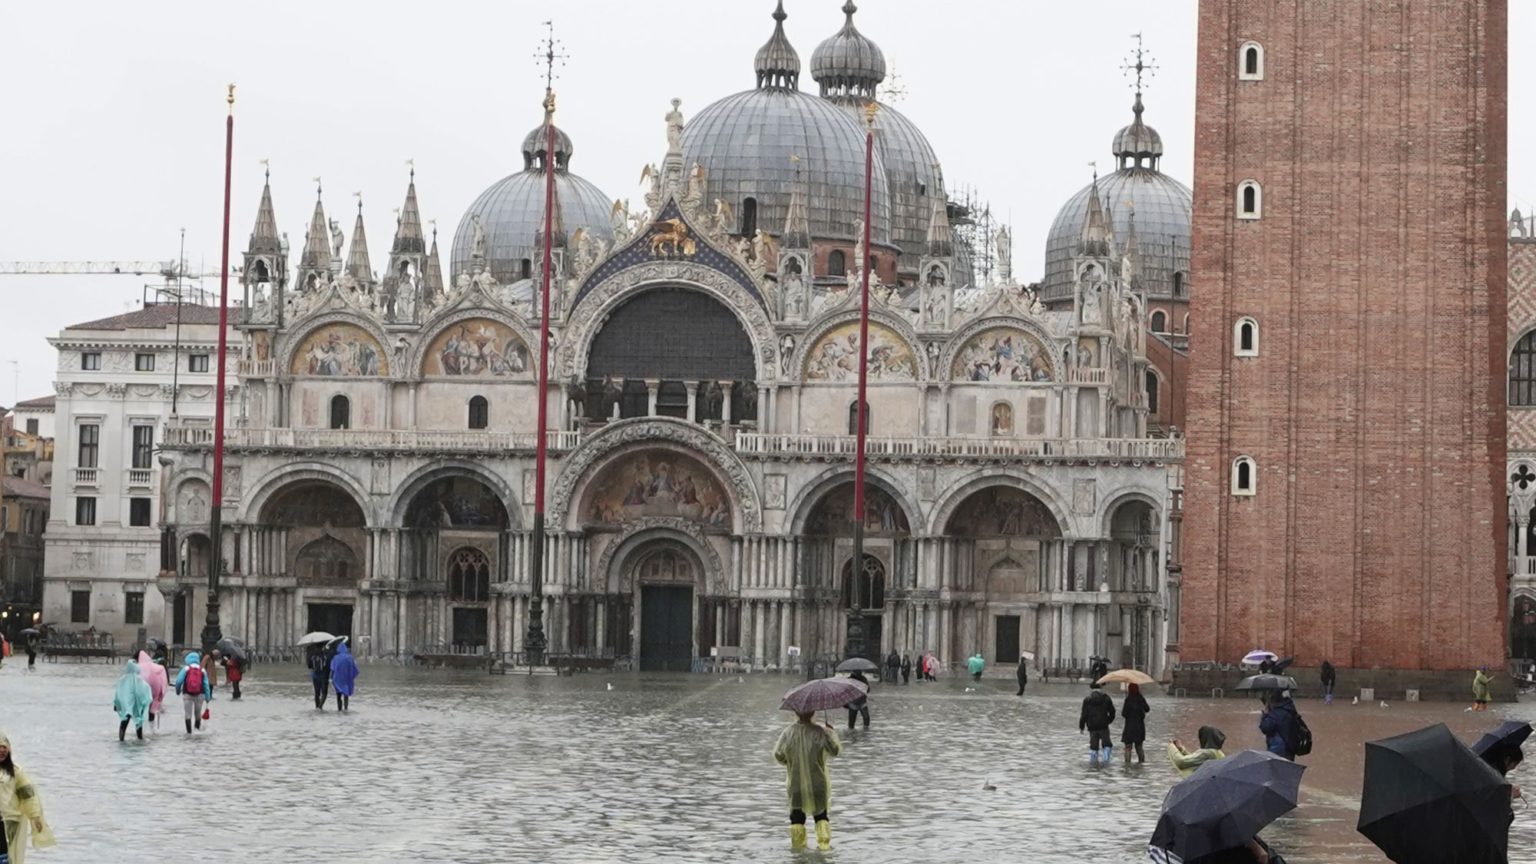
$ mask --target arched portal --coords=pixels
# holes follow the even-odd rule
[[[507,531],[512,523],[500,497],[481,478],[452,472],[425,485],[413,495],[406,509],[404,529],[401,533],[400,571],[405,578],[439,587],[446,609],[428,610],[449,621],[449,631],[439,635],[458,652],[485,651],[490,643],[492,597],[490,585],[504,580],[507,563]]]
[[[685,544],[670,538],[659,538],[646,541],[637,546],[621,565],[626,570],[625,581],[634,586],[638,615],[639,668],[643,671],[685,672],[692,669],[695,653],[695,591],[702,583],[703,567],[697,555]]]
[[[1107,653],[1113,663],[1150,671],[1160,658],[1154,656],[1155,630],[1157,625],[1152,614],[1151,603],[1159,594],[1161,578],[1161,538],[1157,512],[1151,504],[1138,498],[1127,498],[1109,510],[1109,535],[1107,566],[1100,583],[1108,586],[1114,602],[1107,611]]]
[[[832,622],[829,631],[817,634],[819,650],[823,655],[841,653],[846,638],[847,612],[857,610],[863,623],[864,656],[876,661],[892,648],[887,637],[886,615],[893,588],[910,588],[916,564],[908,516],[899,503],[884,489],[872,483],[865,484],[864,558],[855,575],[853,536],[856,520],[853,482],[833,486],[816,503],[805,521],[802,562],[812,584],[836,590],[842,598]]]
[[[303,603],[302,628],[310,631],[321,630],[338,635],[352,635],[357,584],[366,577],[367,541],[365,513],[349,492],[327,481],[308,479],[294,482],[277,491],[260,509],[260,528],[266,549],[265,568],[294,579],[299,589],[296,602]],[[283,642],[284,621],[268,621],[265,627],[259,624],[258,642]]]
[[[1511,657],[1528,663],[1536,659],[1536,598],[1523,594],[1515,597],[1511,607],[1510,632],[1511,636],[1510,649]]]
[[[667,286],[647,289],[615,308],[592,341],[586,367],[586,416],[594,421],[611,419],[616,410],[624,418],[654,414],[684,418],[740,421],[756,419],[756,366],[751,339],[737,314],[718,300],[702,292],[681,287]]]
[[[1047,637],[1054,609],[1047,604],[1048,569],[1060,549],[1061,527],[1047,505],[1033,494],[1017,487],[996,485],[976,490],[957,506],[945,526],[945,535],[956,538],[954,570],[956,589],[974,596],[976,613],[959,621],[966,650],[982,650],[997,665],[1015,665],[1024,651],[1036,656],[1052,656]]]

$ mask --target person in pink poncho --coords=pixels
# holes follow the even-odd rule
[[[149,720],[151,725],[158,729],[157,718],[161,715],[165,693],[169,688],[168,673],[164,667],[154,662],[148,653],[141,650],[137,658],[140,673],[150,689],[152,698],[149,710]]]

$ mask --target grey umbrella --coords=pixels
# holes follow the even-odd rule
[[[1235,688],[1240,691],[1289,690],[1297,690],[1297,684],[1295,679],[1289,676],[1270,674],[1260,674],[1246,677]]]
[[[877,672],[879,668],[875,663],[864,657],[853,657],[843,661],[836,667],[835,671],[841,673],[848,673],[856,671],[863,672]]]
[[[808,714],[823,710],[842,707],[865,696],[865,690],[849,679],[831,678],[812,680],[794,688],[786,693],[780,705],[781,710],[793,711],[798,714]]]
[[[1171,789],[1165,798],[1162,812],[1151,840],[1151,846],[1174,853],[1187,860],[1243,845],[1256,836],[1260,830],[1296,806],[1303,766],[1266,752],[1247,750],[1228,758],[1206,762],[1194,773]]]

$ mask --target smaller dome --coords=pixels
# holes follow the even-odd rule
[[[783,8],[784,3],[780,0],[772,16],[776,23],[774,32],[768,41],[757,52],[754,62],[758,89],[769,88],[798,89],[798,77],[800,70],[800,61],[797,52],[789,42],[783,30],[783,23],[787,16]]]
[[[876,43],[858,31],[852,18],[857,9],[852,0],[848,0],[841,9],[845,14],[845,24],[839,31],[819,44],[811,56],[811,75],[820,86],[822,97],[854,95],[874,99],[877,85],[886,77],[886,65],[883,52]]]
[[[523,140],[521,150],[526,170],[534,169],[543,170],[547,139],[546,124],[540,124],[528,133]],[[554,128],[555,138],[555,168],[561,171],[567,170],[570,158],[573,153],[573,145],[569,136],[557,126]]]
[[[1144,108],[1138,91],[1133,107],[1134,118],[1132,123],[1118,131],[1113,141],[1112,152],[1119,161],[1119,167],[1147,167],[1156,169],[1164,151],[1160,135],[1155,129],[1145,124],[1142,119]]]

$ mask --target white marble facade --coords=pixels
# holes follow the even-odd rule
[[[655,215],[629,220],[612,248],[558,249],[551,320],[550,451],[544,591],[552,652],[627,656],[642,666],[734,648],[755,667],[841,653],[852,569],[851,493],[854,444],[849,417],[857,384],[857,292],[812,265],[818,250],[742,243],[672,186],[661,189]],[[223,627],[261,649],[285,646],[311,626],[347,630],[363,655],[520,650],[527,625],[539,326],[527,296],[470,272],[440,279],[436,251],[419,258],[413,185],[387,272],[422,274],[387,285],[327,280],[321,247],[308,248],[292,286],[284,257],[255,268],[265,242],[254,236],[246,272],[267,275],[244,322],[239,408],[227,439]],[[942,277],[885,289],[872,301],[867,556],[860,593],[870,624],[870,653],[934,651],[947,662],[981,651],[994,663],[1011,665],[1024,650],[1046,665],[1084,665],[1092,654],[1162,672],[1177,588],[1168,579],[1170,480],[1182,459],[1182,441],[1146,438],[1144,393],[1146,310],[1117,251],[1085,231],[1078,304],[1049,312],[1015,283],[954,293]],[[204,553],[210,456],[207,431],[171,424],[164,443],[172,464],[166,520],[180,556]],[[160,592],[203,602],[199,568],[180,561],[160,576]],[[649,358],[625,354],[661,330],[666,361],[688,373],[635,373]],[[951,264],[937,254],[920,271]]]

